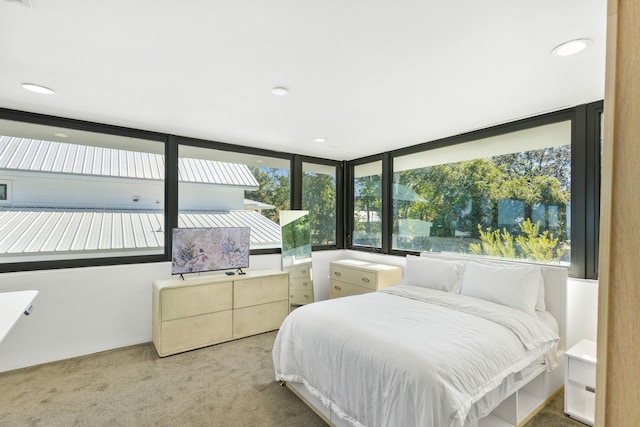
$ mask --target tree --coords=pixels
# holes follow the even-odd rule
[[[502,231],[489,228],[485,231],[478,225],[481,243],[474,243],[470,244],[470,252],[479,255],[496,256],[510,258],[521,258],[534,261],[549,262],[557,262],[562,258],[564,251],[560,246],[558,238],[554,237],[547,229],[540,234],[540,223],[533,223],[528,217],[520,226],[522,234],[515,238],[515,246],[513,237],[505,228]]]
[[[315,245],[320,245],[335,244],[336,240],[336,193],[335,189],[336,185],[334,176],[325,174],[303,173],[303,209],[309,211],[310,215],[311,243]]]
[[[269,204],[274,205],[275,209],[265,210],[261,213],[274,222],[279,222],[279,211],[289,209],[290,203],[290,182],[289,173],[287,170],[271,168],[261,168],[253,166],[248,166],[259,184],[259,189],[254,191],[245,191],[245,197],[249,199]]]
[[[354,208],[354,242],[362,244],[375,246],[381,244],[380,240],[381,236],[381,225],[379,220],[382,219],[382,200],[381,175],[371,175],[354,179],[354,189],[355,193]],[[365,221],[361,220],[360,215],[364,213]]]

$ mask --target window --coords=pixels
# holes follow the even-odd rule
[[[311,241],[312,246],[336,245],[336,222],[337,216],[336,193],[336,166],[325,165],[314,163],[303,162],[302,167],[303,172],[302,181],[302,209],[309,211],[310,215]]]
[[[354,165],[354,178],[353,182],[354,206],[353,246],[366,246],[378,248],[382,247],[382,219],[382,160],[369,163]]]
[[[150,255],[164,255],[164,142],[140,138],[8,120],[0,120],[0,178],[3,203],[0,204],[0,263],[7,263]]]
[[[279,221],[279,211],[289,209],[290,201],[290,160],[252,154],[248,154],[180,144],[178,152],[179,157],[178,170],[178,226],[187,228],[208,227],[251,227],[251,250],[281,248],[281,235]]]
[[[569,264],[571,257],[571,121],[566,121],[497,136],[395,157],[393,163],[392,211],[393,215],[392,248],[398,250],[467,253],[485,256],[524,259],[532,261]]]

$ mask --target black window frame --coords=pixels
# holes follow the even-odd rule
[[[571,265],[568,271],[571,277],[597,279],[597,262],[599,225],[600,167],[600,116],[603,110],[603,100],[585,104],[540,115],[415,145],[383,153],[379,155],[360,158],[347,162],[347,175],[350,180],[345,187],[350,189],[348,204],[351,214],[346,236],[351,236],[353,229],[353,172],[356,165],[378,160],[383,160],[383,189],[382,248],[354,246],[349,238],[345,249],[367,252],[374,252],[397,256],[418,255],[418,251],[392,249],[392,202],[391,198],[393,166],[393,158],[439,148],[447,147],[564,121],[571,121],[571,160],[572,164],[571,181],[571,215],[572,237]],[[598,174],[588,175],[587,170],[598,171]]]
[[[0,119],[26,123],[30,124],[51,126],[105,134],[149,140],[164,144],[165,152],[165,230],[170,216],[167,210],[167,201],[170,196],[167,191],[170,187],[168,181],[168,160],[170,156],[169,135],[161,133],[134,129],[118,126],[103,124],[80,120],[35,113],[0,108]],[[121,265],[156,262],[163,262],[169,260],[170,252],[167,245],[167,233],[165,233],[165,245],[163,254],[124,256],[78,258],[0,263],[0,273],[12,272],[45,270],[97,266]]]
[[[292,185],[291,205],[292,209],[302,209],[303,189],[303,163],[310,163],[328,166],[335,167],[336,181],[336,243],[332,245],[312,245],[312,251],[335,250],[344,247],[344,224],[342,212],[344,211],[344,172],[345,162],[297,154],[293,156],[292,167],[293,176]]]
[[[394,157],[457,144],[566,120],[571,120],[572,170],[571,186],[572,198],[572,257],[570,274],[574,277],[596,279],[598,272],[598,251],[601,153],[600,142],[603,100],[578,106],[407,147],[356,159],[339,161],[255,148],[227,143],[130,128],[29,112],[0,108],[0,119],[67,128],[163,142],[165,149],[165,205],[164,209],[165,231],[178,226],[178,149],[181,144],[226,151],[285,159],[290,161],[291,184],[290,203],[291,209],[300,209],[302,205],[302,162],[308,162],[336,166],[336,245],[313,246],[313,251],[322,250],[347,249],[358,251],[403,256],[417,252],[392,249],[392,167]],[[382,247],[354,246],[352,242],[354,222],[354,166],[382,160]],[[0,273],[82,267],[132,264],[170,261],[171,233],[165,233],[165,254],[84,258],[59,260],[0,263]],[[251,250],[251,255],[281,253],[280,248]]]

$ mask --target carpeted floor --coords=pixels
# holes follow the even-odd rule
[[[164,358],[158,357],[151,343],[128,347],[91,355],[8,372],[0,373],[0,426],[14,427],[29,426],[301,426],[309,427],[325,426],[324,422],[290,391],[275,381],[271,353],[276,332],[272,332]],[[531,427],[584,426],[563,414],[562,394],[525,426]]]

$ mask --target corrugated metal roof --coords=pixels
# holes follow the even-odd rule
[[[53,173],[92,175],[137,179],[156,180],[164,180],[164,156],[158,154],[56,142],[4,136],[0,136],[0,169]],[[257,190],[259,185],[247,165],[189,158],[179,158],[179,181],[187,182],[239,186]]]
[[[160,248],[164,245],[163,215],[162,211],[106,210],[82,209],[3,208],[0,211],[0,255],[62,253],[76,251],[121,251]],[[280,226],[254,211],[244,210],[221,212],[185,212],[179,214],[179,227],[251,227],[251,248],[266,247],[279,247],[280,239]]]
[[[244,198],[244,209],[248,209],[257,210],[259,211],[264,209],[265,210],[275,209],[275,207],[276,206],[265,203]]]

